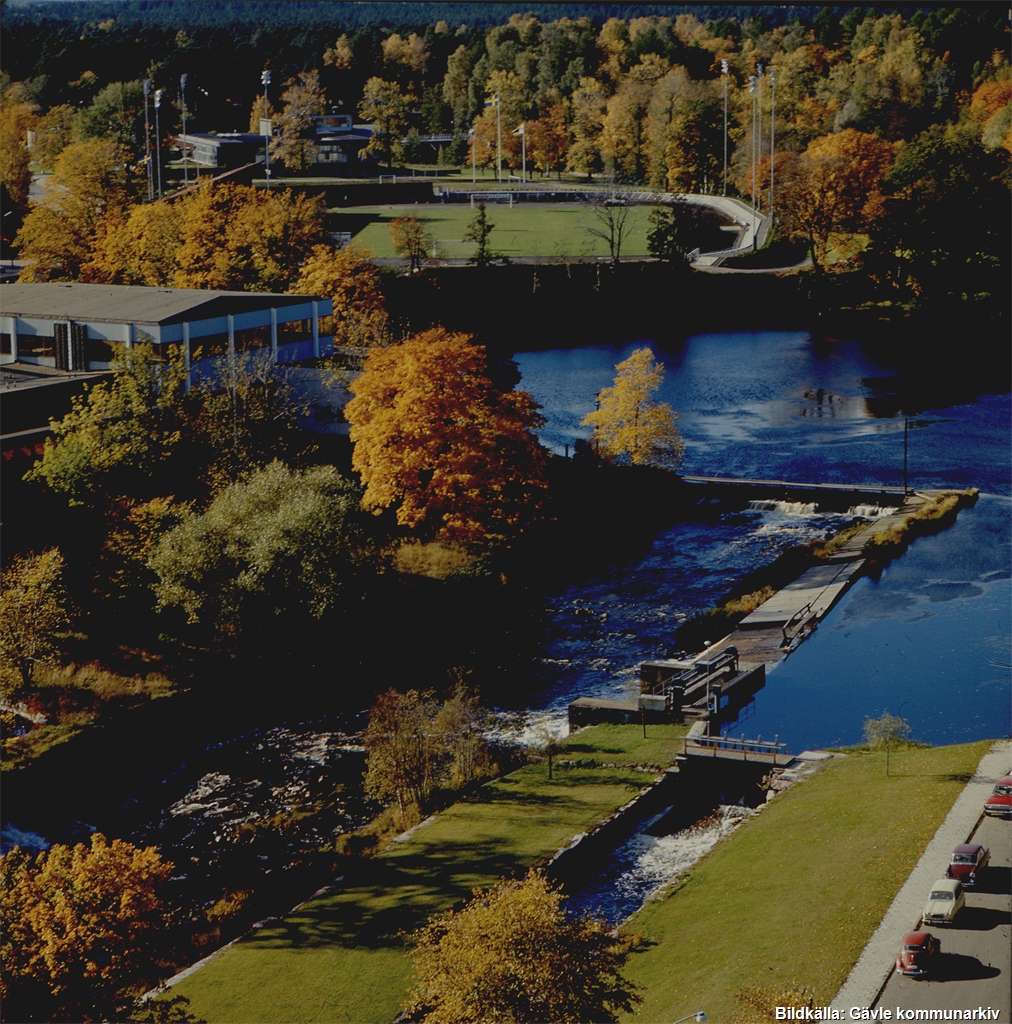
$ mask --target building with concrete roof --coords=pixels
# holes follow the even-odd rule
[[[109,370],[116,346],[148,341],[163,355],[169,346],[181,346],[187,365],[197,356],[212,357],[257,349],[269,349],[276,363],[296,362],[331,353],[333,346],[331,337],[320,337],[320,318],[332,314],[332,300],[305,295],[53,282],[38,284],[5,284],[0,287],[0,364],[24,364],[71,372]]]

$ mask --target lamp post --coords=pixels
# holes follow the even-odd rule
[[[160,150],[159,110],[163,94],[163,90],[156,90],[154,98],[156,147],[155,145],[157,176],[157,188],[159,199],[162,195],[162,175]]]
[[[266,187],[269,191],[270,179],[269,149],[272,133],[272,129],[269,116],[268,93],[267,87],[271,82],[271,70],[265,69],[261,75],[261,82],[264,88],[264,118],[261,124],[261,130],[265,137],[265,169]],[[266,128],[266,133],[262,130]]]
[[[703,1024],[709,1019],[704,1011],[700,1010],[695,1013],[691,1014],[676,1021],[672,1024],[683,1024],[689,1020],[693,1020],[697,1022],[697,1024]]]
[[[184,186],[188,186],[188,170],[187,149],[185,140],[186,132],[186,112],[185,89],[188,75],[185,73],[180,76],[180,91],[183,138],[182,149],[184,176]]]
[[[145,104],[145,158],[148,192],[148,200],[150,203],[153,199],[154,186],[151,162],[150,130],[149,107],[149,98],[151,87],[151,79],[145,79],[143,82],[143,92]]]
[[[724,88],[724,121],[723,174],[723,195],[727,196],[727,168],[728,146],[728,84],[729,64],[727,59],[721,59],[721,73],[723,78]]]
[[[904,418],[904,436],[903,459],[903,475],[904,501],[908,493],[908,438],[909,418],[905,413]]]
[[[771,67],[768,72],[770,81],[771,93],[771,115],[770,122],[771,144],[770,188],[769,201],[769,211],[771,223],[774,215],[774,176],[775,154],[775,69]]]
[[[749,85],[749,91],[752,96],[752,100],[753,104],[751,132],[752,136],[751,157],[752,166],[751,185],[751,193],[750,191],[753,212],[755,210],[756,162],[755,130],[756,126],[756,77],[752,75],[748,77]]]
[[[758,172],[761,167],[761,158],[763,147],[762,122],[762,93],[763,65],[760,63],[756,65],[756,74],[758,86],[757,95],[757,109],[758,113],[757,128],[757,137],[758,147],[756,168]],[[756,187],[757,207],[761,212],[761,189],[757,183]]]

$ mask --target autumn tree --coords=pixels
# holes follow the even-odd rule
[[[138,344],[118,351],[113,378],[85,387],[84,393],[73,398],[72,410],[63,419],[52,423],[51,436],[41,456],[25,478],[42,482],[74,503],[92,502],[99,495],[143,492],[142,480],[149,480],[161,470],[182,436],[182,400],[187,380],[181,354],[171,350],[167,362],[155,361],[151,344]]]
[[[17,847],[0,859],[0,920],[2,924],[2,987],[5,1019],[96,1021],[124,1019],[136,996],[157,981],[164,930],[169,921],[163,890],[173,870],[154,847],[138,848],[117,838],[110,843],[96,832],[88,845],[56,846],[34,857]]]
[[[22,684],[26,689],[30,685],[35,667],[52,661],[59,652],[58,633],[68,627],[67,597],[62,582],[64,563],[60,550],[51,547],[40,555],[16,556],[0,578],[0,655],[8,668],[13,668],[20,674]]]
[[[180,244],[176,254],[177,267],[174,283],[176,287],[271,291],[287,289],[295,278],[300,264],[326,237],[323,220],[324,199],[289,190],[261,190],[228,184],[214,184],[208,180],[181,201]]]
[[[342,70],[348,70],[351,66],[354,59],[354,53],[348,35],[345,33],[335,41],[334,47],[325,50],[323,56],[324,64]]]
[[[544,110],[538,119],[526,122],[525,130],[527,139],[528,158],[544,173],[557,172],[560,181],[569,147],[569,139],[565,121],[565,111],[562,103],[555,103]]]
[[[276,136],[269,142],[271,158],[281,161],[288,170],[299,171],[311,166],[316,148],[315,131],[313,117],[325,113],[325,100],[317,69],[303,73],[288,82],[286,90],[282,93],[283,111],[275,120]]]
[[[34,206],[25,219],[15,242],[26,264],[19,277],[20,281],[76,280],[89,259],[99,234],[119,221],[136,196],[138,180],[130,166],[130,155],[118,143],[97,139],[67,145],[55,160],[54,171],[48,183],[47,204]]]
[[[471,901],[464,908],[435,916],[415,934],[414,962],[416,978],[408,1009],[413,1018],[431,1024],[484,1024],[489,1021],[556,1022],[614,1021],[642,1000],[621,973],[632,946],[631,939],[598,920],[570,917],[563,907],[564,896],[540,873],[532,869],[523,880],[504,880],[487,891],[475,890]]]
[[[488,266],[497,258],[497,254],[492,250],[489,241],[490,235],[495,226],[488,218],[485,203],[481,202],[477,208],[477,213],[470,223],[463,236],[463,241],[473,241],[476,245],[475,252],[469,260],[472,264],[483,267]]]
[[[419,271],[428,258],[433,242],[433,235],[426,229],[424,220],[413,217],[395,218],[390,222],[392,241],[398,256],[409,260],[409,271],[413,273]]]
[[[184,215],[190,203],[196,201],[192,194],[175,202],[140,204],[133,207],[126,217],[107,225],[94,240],[91,253],[81,272],[82,279],[88,282],[143,285],[153,287],[173,287],[179,270],[178,255],[182,239]]]
[[[601,458],[622,464],[645,465],[672,470],[679,468],[684,456],[684,443],[675,423],[677,415],[667,403],[654,401],[653,396],[663,382],[664,368],[648,347],[634,350],[630,357],[617,365],[614,385],[600,391],[598,409],[588,414],[581,423],[594,429],[594,446]]]
[[[233,636],[282,619],[290,623],[323,617],[358,592],[359,573],[369,561],[365,535],[360,522],[359,489],[330,466],[319,466],[303,471],[292,470],[277,461],[222,489],[204,512],[187,514],[177,526],[162,535],[150,553],[149,564],[159,579],[154,586],[159,608],[180,607],[189,621]]]
[[[362,374],[350,385],[354,396],[345,408],[353,444],[353,468],[360,473],[365,490],[363,506],[377,513],[393,507],[398,523],[423,536],[471,545],[500,542],[523,530],[538,514],[545,490],[545,454],[533,432],[543,421],[531,396],[522,391],[500,392],[488,377],[485,348],[473,344],[468,336],[438,328],[421,333],[398,345],[369,351]]]
[[[333,301],[333,315],[329,324],[335,345],[362,348],[389,342],[390,326],[378,269],[371,261],[369,251],[353,246],[337,249],[324,245],[315,246],[303,264],[293,288],[293,292],[327,297]]]
[[[77,139],[77,110],[69,104],[58,104],[53,106],[39,118],[35,128],[35,136],[31,151],[31,158],[40,164],[43,169],[52,172],[56,158],[65,147]]]
[[[800,155],[787,164],[779,179],[777,204],[782,223],[793,236],[803,238],[809,243],[816,266],[826,270],[830,237],[834,232],[866,230],[882,214],[882,192],[884,175],[893,162],[894,147],[874,136],[849,129],[815,139]]]
[[[359,108],[359,114],[362,119],[372,124],[372,137],[362,153],[377,155],[392,169],[394,159],[402,158],[401,138],[407,126],[410,108],[415,99],[412,95],[402,93],[398,84],[372,76],[366,83]]]
[[[261,126],[261,120],[265,118],[270,119],[276,118],[278,114],[277,109],[262,95],[258,95],[254,100],[251,107],[248,131],[253,134],[260,134]]]
[[[18,89],[8,88],[0,99],[0,184],[5,186],[10,199],[17,208],[23,212],[29,210],[28,193],[31,180],[27,134],[29,130],[34,129],[37,121],[37,105]]]

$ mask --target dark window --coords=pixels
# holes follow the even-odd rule
[[[114,349],[112,343],[98,339],[86,339],[84,347],[85,353],[85,360],[89,363],[93,362],[100,363],[111,363],[114,358]]]
[[[269,326],[234,331],[234,340],[236,351],[264,348],[269,348],[271,344],[271,330]]]
[[[279,345],[302,341],[312,338],[312,321],[307,319],[278,323],[278,341]]]
[[[18,334],[18,343],[19,357],[27,356],[36,358],[47,357],[53,357],[55,349],[54,336]]]
[[[0,354],[12,354],[12,350],[11,333],[0,332]]]
[[[152,344],[152,357],[153,361],[164,362],[168,361],[169,352],[179,348],[178,343],[171,343],[163,342]]]
[[[190,339],[191,352],[196,356],[198,352],[201,357],[215,356],[227,354],[228,350],[228,332],[225,333]]]

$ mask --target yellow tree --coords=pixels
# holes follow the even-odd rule
[[[136,182],[129,168],[129,156],[119,144],[98,139],[67,145],[56,159],[53,174],[48,182],[46,204],[35,206],[25,219],[16,241],[22,256],[29,263],[22,270],[19,280],[28,282],[79,278],[82,266],[89,261],[94,244],[104,226],[119,221],[133,201]]]
[[[548,1021],[557,1022],[614,1021],[642,1000],[620,972],[632,948],[632,940],[601,921],[571,917],[563,908],[564,895],[533,868],[523,880],[504,880],[487,891],[475,890],[471,901],[462,909],[435,916],[415,936],[414,960],[416,980],[409,1007],[412,1018],[431,1024],[482,1024],[493,1021],[527,1024]]]
[[[562,102],[548,106],[543,110],[540,118],[526,123],[527,154],[528,160],[545,173],[549,173],[553,170],[557,171],[560,181],[562,169],[565,165],[569,142],[565,121],[565,110]]]
[[[37,120],[35,103],[19,97],[20,89],[12,87],[0,101],[0,181],[6,188],[15,206],[23,211],[28,209],[28,192],[31,181],[27,140],[27,132],[35,128]]]
[[[182,218],[187,198],[173,203],[164,202],[133,206],[126,218],[107,224],[94,241],[91,258],[82,268],[82,280],[94,282],[169,287],[174,286],[177,268],[177,255],[181,241]]]
[[[29,686],[36,665],[52,661],[58,651],[56,633],[67,626],[66,595],[62,586],[63,559],[58,549],[52,547],[40,555],[16,556],[8,568],[3,571],[0,598],[0,653],[8,666],[17,670],[25,687]]]
[[[402,93],[398,84],[372,76],[366,83],[359,109],[360,117],[372,124],[372,137],[362,153],[377,154],[391,167],[395,158],[400,159],[403,153],[401,137],[407,125],[409,110],[415,98]]]
[[[294,292],[329,297],[333,302],[332,331],[335,345],[361,347],[386,344],[389,339],[389,321],[381,288],[378,268],[370,260],[370,252],[353,246],[337,249],[324,245],[317,245],[304,262],[293,288]]]
[[[251,108],[248,132],[255,134],[260,134],[260,121],[264,118],[277,118],[277,109],[268,100],[265,107],[265,99],[263,95],[258,95],[254,101]]]
[[[162,892],[172,872],[172,864],[162,860],[156,847],[139,848],[118,839],[109,843],[102,834],[94,833],[89,846],[56,846],[34,858],[17,846],[0,860],[0,919],[2,927],[4,1019],[34,1019],[96,1021],[123,1019],[135,997],[157,980],[160,947],[169,918]]]
[[[325,99],[317,70],[310,70],[287,82],[287,89],[282,95],[284,106],[282,114],[274,119],[278,133],[270,142],[270,157],[282,161],[287,169],[297,171],[309,167],[312,163],[316,145],[313,116],[325,113]]]
[[[252,188],[207,182],[181,201],[180,245],[176,254],[177,269],[174,282],[177,287],[273,291],[286,290],[296,276],[298,267],[315,245],[321,244],[325,236],[323,221],[324,199],[286,190],[260,191]]]
[[[524,529],[538,514],[544,497],[546,456],[533,431],[544,422],[532,397],[521,391],[499,392],[488,377],[485,348],[472,344],[469,336],[435,328],[415,336],[398,345],[369,351],[362,374],[349,386],[354,396],[345,408],[354,447],[353,464],[365,488],[363,507],[377,513],[393,507],[398,523],[422,535],[478,547],[507,539]]]
[[[60,104],[52,107],[40,118],[35,128],[35,138],[31,150],[31,158],[48,171],[52,170],[57,156],[68,145],[75,140],[77,111],[74,107],[68,104]]]
[[[393,246],[398,255],[409,260],[409,268],[411,272],[417,272],[427,258],[433,242],[433,236],[427,231],[424,220],[412,217],[393,219],[390,223]]]
[[[677,415],[667,403],[656,402],[653,397],[663,380],[664,368],[648,347],[635,350],[630,357],[617,365],[614,385],[600,391],[598,408],[583,419],[583,425],[593,427],[595,448],[599,456],[609,461],[635,465],[646,465],[671,470],[678,469],[684,457],[684,443],[675,423]]]

